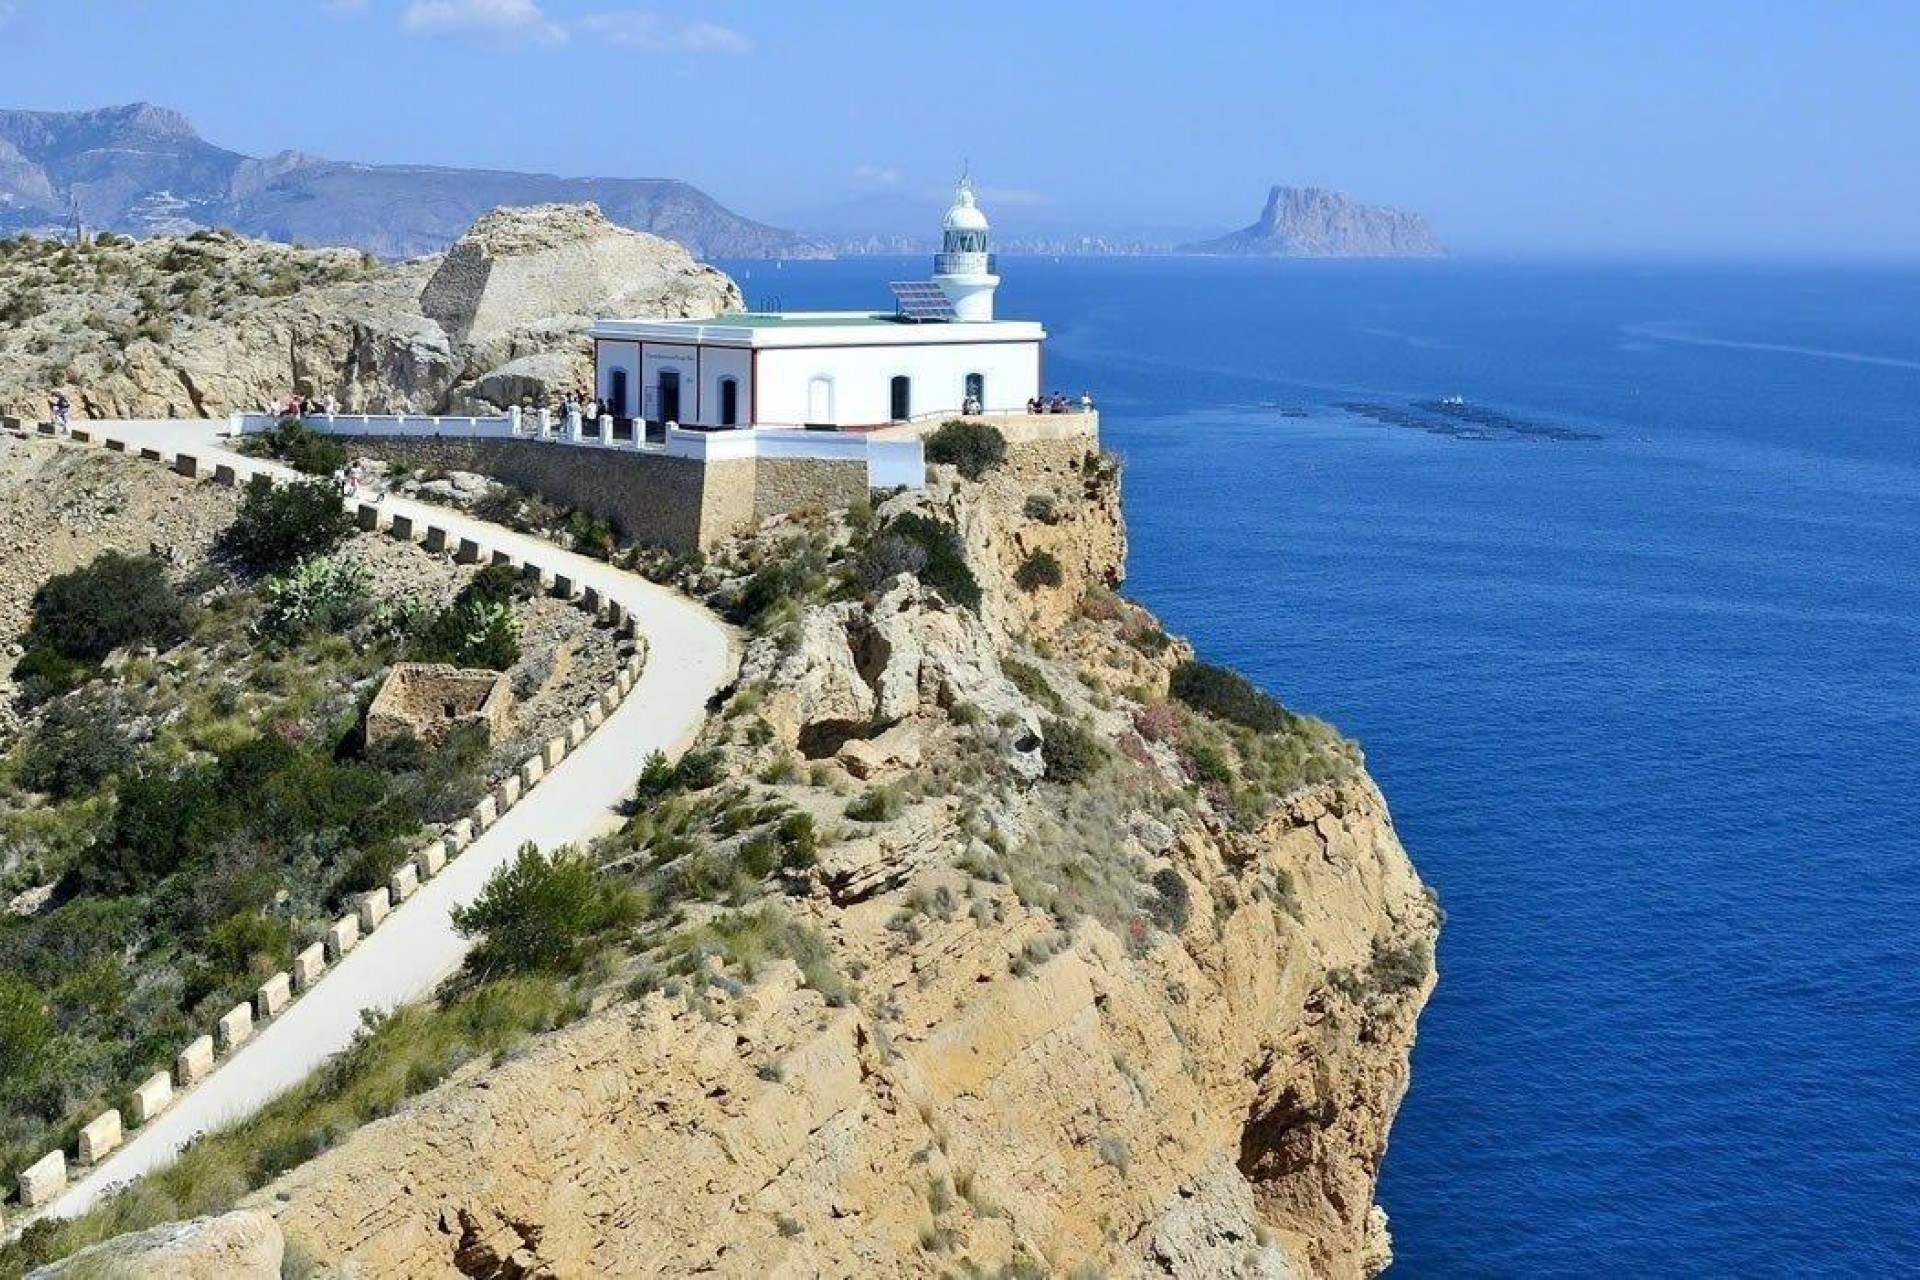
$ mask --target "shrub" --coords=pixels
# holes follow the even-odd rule
[[[1186,739],[1186,724],[1182,713],[1169,702],[1159,701],[1142,707],[1134,716],[1134,726],[1142,738],[1150,742],[1180,744]]]
[[[1427,978],[1431,963],[1429,947],[1423,939],[1414,939],[1402,944],[1393,944],[1377,937],[1373,942],[1369,976],[1373,990],[1385,995],[1398,995],[1418,988]]]
[[[509,568],[495,565],[476,574],[447,607],[423,619],[405,647],[411,660],[506,671],[520,660],[521,621],[514,602],[527,590],[525,581]]]
[[[1231,669],[1196,661],[1181,663],[1172,673],[1170,691],[1174,697],[1199,711],[1262,733],[1279,731],[1293,726],[1296,718],[1284,706]]]
[[[453,910],[453,924],[462,937],[482,939],[468,964],[478,972],[489,974],[575,971],[583,961],[591,941],[627,919],[631,911],[623,896],[602,882],[590,860],[573,850],[561,850],[549,858],[530,843],[521,847],[515,860],[495,871],[474,903]]]
[[[301,562],[287,574],[268,579],[263,586],[264,610],[255,625],[256,634],[285,643],[294,643],[313,633],[343,630],[365,612],[373,580],[371,571],[362,563],[342,557],[314,557]]]
[[[135,556],[109,550],[82,567],[50,578],[35,593],[31,606],[32,646],[44,646],[70,661],[97,663],[121,646],[136,642],[170,643],[183,633],[184,608],[157,557]]]
[[[226,546],[256,572],[268,573],[286,569],[307,558],[330,554],[355,531],[354,521],[343,505],[338,490],[326,479],[310,479],[277,486],[266,476],[254,476],[247,485],[238,516],[225,535]]]
[[[673,778],[676,789],[695,791],[710,789],[725,779],[724,759],[719,751],[711,749],[687,751],[673,769]]]
[[[29,740],[22,761],[20,780],[27,786],[61,799],[87,793],[132,767],[135,752],[118,722],[114,707],[105,699],[80,695],[51,706]]]
[[[1063,568],[1057,557],[1045,550],[1036,550],[1028,555],[1014,575],[1017,585],[1027,592],[1034,592],[1043,587],[1060,587],[1064,580]]]
[[[567,529],[571,548],[581,554],[603,560],[610,560],[616,550],[617,542],[614,528],[606,519],[581,511],[574,511],[569,519]]]
[[[1150,883],[1155,895],[1148,907],[1149,914],[1158,926],[1170,933],[1178,934],[1184,931],[1189,920],[1191,909],[1191,897],[1184,878],[1173,867],[1163,867],[1152,875]]]
[[[1028,519],[1049,525],[1058,523],[1060,516],[1055,498],[1051,494],[1036,493],[1027,497],[1023,505],[1023,513]]]
[[[1020,692],[1028,698],[1054,712],[1059,712],[1064,706],[1064,701],[1039,668],[1021,659],[1009,657],[1002,660],[1002,670]]]
[[[1195,780],[1202,783],[1227,784],[1233,780],[1233,772],[1225,753],[1220,747],[1210,742],[1200,741],[1192,743],[1187,752],[1187,763]]]
[[[861,561],[861,579],[869,589],[880,589],[902,573],[919,578],[928,564],[929,556],[925,546],[903,534],[888,532],[872,539]]]
[[[815,820],[811,814],[804,812],[794,812],[782,819],[775,834],[782,851],[781,865],[788,869],[796,869],[812,865],[817,859],[818,843]]]
[[[897,786],[889,784],[876,787],[863,794],[847,806],[845,814],[851,820],[868,823],[879,823],[889,821],[898,816],[904,809],[904,798],[901,791]]]
[[[270,455],[284,461],[298,471],[315,476],[330,476],[348,465],[351,456],[344,445],[324,433],[314,430],[297,418],[286,418],[259,438],[261,447]]]
[[[1095,772],[1106,759],[1106,751],[1096,737],[1076,722],[1056,718],[1045,726],[1042,747],[1045,775],[1048,780],[1070,785],[1083,780]]]
[[[987,471],[1003,462],[1007,449],[1005,438],[998,429],[988,424],[953,420],[945,423],[926,439],[925,456],[929,462],[953,465],[966,479],[978,481]]]
[[[952,603],[977,610],[981,595],[978,583],[967,563],[958,531],[953,526],[916,513],[908,513],[895,518],[883,529],[882,538],[892,534],[917,544],[925,553],[926,561],[917,571],[920,580]]]

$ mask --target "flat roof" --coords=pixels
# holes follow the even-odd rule
[[[1045,340],[1044,328],[1037,321],[910,320],[891,312],[850,311],[816,312],[730,312],[707,319],[600,319],[592,326],[591,337],[608,340],[676,342],[685,344],[760,347],[838,345],[873,345],[877,339],[889,344],[918,345]]]

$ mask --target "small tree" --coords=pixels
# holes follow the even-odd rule
[[[1045,550],[1036,550],[1027,556],[1015,574],[1015,582],[1024,590],[1031,593],[1043,587],[1059,587],[1064,581],[1063,568],[1057,557]]]
[[[584,963],[591,941],[626,918],[624,896],[609,891],[586,856],[566,849],[547,857],[530,843],[522,846],[515,860],[495,871],[474,903],[454,910],[453,923],[461,936],[482,939],[469,965],[485,973],[571,972]]]
[[[263,446],[269,454],[286,462],[296,470],[315,476],[329,476],[348,465],[351,458],[346,447],[324,433],[314,430],[298,418],[286,418],[260,437]]]
[[[164,643],[177,639],[183,630],[183,606],[158,559],[108,550],[83,567],[49,578],[36,592],[31,605],[32,627],[30,642],[34,647],[44,646],[71,661],[99,663],[119,646],[141,641]]]
[[[1080,781],[1094,773],[1107,758],[1105,749],[1096,737],[1077,723],[1066,719],[1054,719],[1046,725],[1042,742],[1042,758],[1047,779],[1069,785]]]
[[[257,572],[274,572],[290,568],[301,560],[329,554],[354,533],[355,525],[332,482],[319,478],[275,485],[269,477],[255,475],[247,485],[238,516],[224,537],[228,547]]]
[[[925,444],[925,455],[928,462],[953,465],[968,480],[979,480],[987,471],[1003,462],[1007,451],[1005,438],[998,429],[988,424],[956,420],[946,422],[928,437]]]

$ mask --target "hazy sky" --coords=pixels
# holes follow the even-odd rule
[[[64,109],[145,99],[183,109],[210,140],[254,155],[291,148],[347,159],[496,166],[576,174],[685,177],[745,214],[772,219],[885,190],[936,200],[965,159],[998,208],[1091,225],[1232,226],[1252,220],[1270,183],[1317,184],[1427,213],[1442,238],[1462,253],[1920,255],[1920,0],[1396,3],[975,1],[711,0],[623,7],[620,0],[0,0],[0,101],[23,108]]]

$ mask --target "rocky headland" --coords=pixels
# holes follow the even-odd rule
[[[595,844],[592,859],[645,905],[613,949],[579,979],[577,1020],[503,1053],[473,1057],[383,1119],[302,1146],[317,1153],[239,1199],[163,1175],[92,1230],[145,1226],[140,1207],[231,1216],[101,1244],[53,1274],[191,1274],[190,1242],[203,1237],[232,1275],[522,1276],[598,1274],[1372,1276],[1392,1255],[1374,1187],[1433,970],[1439,909],[1418,878],[1353,744],[1205,663],[1118,594],[1125,553],[1118,464],[1084,441],[1017,442],[973,480],[937,465],[928,488],[865,509],[777,519],[703,557],[637,556],[636,566],[710,600],[749,636],[739,678],[680,768],[646,772],[627,827]],[[323,1086],[343,1090],[381,1059],[370,1047]]]
[[[733,281],[668,240],[616,226],[591,204],[500,208],[478,219],[446,254],[390,265],[351,249],[306,249],[214,231],[142,240],[104,234],[79,243],[23,237],[0,241],[0,414],[44,420],[50,395],[64,390],[80,418],[210,417],[277,404],[292,393],[335,399],[346,412],[482,413],[591,383],[591,354],[584,332],[599,315],[705,316],[742,304]]]
[[[1327,258],[1331,257],[1412,258],[1444,256],[1445,252],[1422,215],[1389,207],[1361,205],[1343,193],[1320,188],[1273,186],[1257,222],[1219,238],[1182,245],[1178,252],[1196,255]]]

